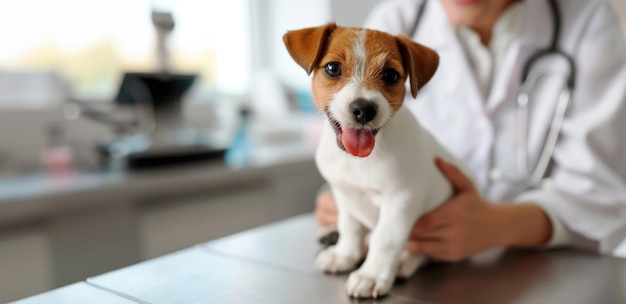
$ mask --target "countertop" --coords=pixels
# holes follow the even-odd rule
[[[345,295],[344,286],[348,275],[325,275],[314,269],[313,260],[321,248],[315,241],[318,226],[311,214],[305,214],[193,247],[131,266],[90,278],[85,281],[25,299],[18,303],[202,303],[354,303]],[[458,263],[431,263],[424,266],[410,279],[393,287],[391,295],[375,302],[385,303],[626,303],[626,260],[568,249],[555,250],[493,250]]]

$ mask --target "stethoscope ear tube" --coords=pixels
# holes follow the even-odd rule
[[[529,58],[524,66],[522,76],[521,82],[525,83],[532,67],[538,60],[546,56],[553,55],[558,55],[566,59],[569,67],[569,75],[567,81],[567,86],[571,92],[575,88],[576,71],[574,59],[570,56],[558,48],[558,43],[560,39],[561,29],[561,20],[560,9],[557,0],[549,0],[548,3],[552,14],[553,28],[553,34],[551,38],[550,46],[546,49],[540,50],[535,53]]]
[[[530,56],[523,67],[521,78],[521,86],[517,101],[517,128],[516,159],[518,171],[521,176],[517,178],[512,178],[505,175],[496,168],[492,169],[490,175],[491,179],[511,183],[521,183],[534,188],[552,188],[552,181],[545,177],[550,161],[554,152],[560,131],[572,98],[572,93],[575,87],[576,73],[576,66],[573,58],[558,48],[561,30],[561,21],[560,10],[557,0],[548,0],[553,21],[553,33],[550,44],[547,48],[539,50]],[[528,125],[529,117],[528,112],[531,90],[542,75],[536,72],[532,73],[532,68],[541,58],[556,55],[565,59],[569,68],[569,73],[558,98],[553,118],[545,140],[543,148],[540,152],[536,167],[531,173],[528,167]],[[428,0],[423,0],[419,4],[414,22],[407,32],[411,38],[415,36]]]
[[[535,53],[528,59],[523,68],[521,83],[525,84],[528,77],[533,66],[538,60],[551,55],[556,55],[560,56],[566,60],[569,69],[569,73],[567,78],[566,85],[571,92],[575,87],[576,73],[576,68],[575,63],[573,58],[561,50],[559,49],[543,49]]]
[[[553,27],[554,31],[549,48],[540,50],[531,55],[523,67],[520,92],[517,102],[518,111],[517,116],[517,141],[516,158],[518,170],[522,180],[525,180],[528,185],[532,185],[544,187],[551,186],[551,181],[544,179],[551,159],[554,152],[560,131],[568,109],[571,102],[572,92],[575,86],[576,72],[575,62],[573,58],[558,48],[558,43],[560,36],[561,19],[559,6],[556,0],[548,0],[553,17]],[[543,148],[540,152],[538,160],[534,170],[531,173],[528,168],[528,111],[531,90],[542,76],[539,72],[534,74],[531,71],[532,67],[541,59],[553,55],[560,56],[566,60],[569,69],[569,73],[563,85],[564,87],[560,92],[554,112],[553,118],[545,140]]]
[[[554,152],[560,131],[568,109],[571,102],[571,91],[564,80],[563,88],[559,93],[552,120],[544,143],[543,148],[540,152],[535,168],[530,172],[528,168],[528,122],[529,120],[528,109],[530,101],[530,93],[537,83],[544,74],[536,70],[529,77],[520,89],[520,93],[517,99],[516,154],[517,170],[521,180],[525,180],[527,184],[535,184],[540,185],[545,176],[551,159]]]
[[[420,23],[422,19],[423,13],[425,10],[428,0],[423,0],[419,5],[418,9],[417,10],[416,16],[412,25],[409,31],[407,31],[408,35],[408,37],[413,38],[414,38]]]
[[[552,122],[545,142],[543,151],[542,151],[538,161],[537,166],[534,171],[532,177],[534,180],[542,179],[544,176],[555,149],[559,134],[568,109],[571,101],[571,92],[569,88],[564,88],[560,93]]]

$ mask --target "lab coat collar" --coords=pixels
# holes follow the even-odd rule
[[[424,0],[422,1],[428,1],[425,7],[425,11],[421,15],[423,19],[420,22],[417,29],[418,37],[419,37],[418,42],[422,42],[427,43],[427,46],[437,50],[442,50],[450,47],[450,39],[447,39],[448,35],[454,35],[453,29],[449,23],[440,1]]]
[[[532,0],[525,0],[522,15],[524,19],[521,32],[519,37],[511,41],[500,69],[507,72],[503,73],[501,72],[496,74],[496,78],[493,80],[492,87],[486,106],[486,110],[489,114],[495,112],[499,106],[506,102],[515,102],[515,96],[521,86],[523,68],[531,55],[539,49],[548,47],[553,33],[552,19],[553,19],[546,1]]]
[[[423,19],[419,25],[418,32],[418,42],[422,42],[437,51],[440,55],[440,62],[447,65],[455,70],[453,74],[449,72],[445,75],[448,89],[458,91],[469,104],[470,108],[477,113],[484,113],[484,98],[480,92],[479,85],[468,60],[461,43],[457,38],[454,27],[448,21],[446,13],[441,5],[440,1],[424,0],[429,2],[426,6],[426,10],[423,14]]]
[[[512,40],[508,48],[507,53],[500,68],[508,73],[497,73],[492,85],[488,98],[482,95],[476,77],[473,72],[462,45],[455,33],[453,26],[449,23],[440,1],[424,0],[429,1],[418,29],[418,42],[422,41],[428,46],[438,51],[441,55],[445,55],[442,60],[454,61],[451,65],[457,66],[456,81],[465,81],[467,83],[459,84],[467,88],[465,97],[471,108],[478,113],[486,114],[495,112],[504,102],[515,102],[514,96],[518,91],[521,84],[522,70],[524,65],[534,51],[549,46],[552,33],[552,18],[548,4],[544,1],[536,0],[524,0],[523,13],[524,20],[519,37]],[[455,81],[450,78],[446,81]]]

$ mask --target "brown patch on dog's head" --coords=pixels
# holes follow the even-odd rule
[[[325,51],[320,57],[318,64],[314,68],[314,73],[312,85],[312,92],[317,105],[320,110],[325,111],[327,106],[332,100],[335,94],[349,82],[353,77],[355,72],[354,68],[356,64],[355,54],[353,52],[353,43],[358,37],[357,33],[353,28],[338,27],[329,35]],[[325,71],[329,64],[333,64],[338,63],[341,70],[339,77],[331,77],[327,75]]]
[[[351,49],[351,41],[356,36],[354,32],[342,27],[337,27],[335,23],[330,23],[323,26],[292,31],[287,32],[282,38],[288,51],[292,58],[309,74],[325,67],[329,62],[339,62],[343,68],[348,66],[352,56]],[[314,99],[320,111],[325,111],[326,107],[331,100],[333,95],[345,84],[345,80],[349,79],[346,74],[351,72],[342,68],[342,76],[335,78],[322,77],[316,72],[313,77],[312,91]]]
[[[405,88],[404,84],[408,75],[407,73],[408,69],[404,65],[401,53],[396,43],[395,37],[386,33],[372,30],[367,30],[365,40],[365,48],[367,52],[367,59],[365,67],[365,76],[363,79],[363,84],[367,89],[374,90],[381,92],[393,110],[397,111],[403,103],[405,92]],[[396,77],[391,79],[389,77]]]
[[[289,31],[283,35],[283,41],[291,57],[303,68],[310,74],[313,70],[323,52],[328,37],[337,27],[335,23],[330,23],[324,26],[308,28],[293,31]]]
[[[402,35],[396,37],[398,47],[402,55],[404,66],[409,70],[411,94],[415,98],[419,89],[425,85],[432,77],[437,69],[439,62],[439,57],[436,52],[431,49],[413,41],[409,37]]]
[[[380,92],[389,104],[393,111],[397,111],[402,105],[406,91],[404,84],[409,77],[411,92],[413,97],[417,96],[417,91],[431,79],[438,66],[438,56],[434,51],[403,36],[393,36],[383,32],[356,28],[338,27],[334,22],[323,26],[287,32],[282,38],[291,57],[309,74],[313,73],[312,93],[318,108],[322,111],[327,111],[329,105],[338,91],[350,83],[355,83],[368,90]],[[330,65],[338,66],[341,73],[336,76],[329,75],[328,70]]]

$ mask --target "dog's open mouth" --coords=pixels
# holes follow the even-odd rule
[[[328,115],[329,120],[334,129],[337,136],[337,143],[340,148],[354,156],[363,157],[369,156],[373,150],[375,143],[375,136],[379,130],[377,129],[371,130],[363,128],[343,128],[338,121],[333,118],[332,116]]]

